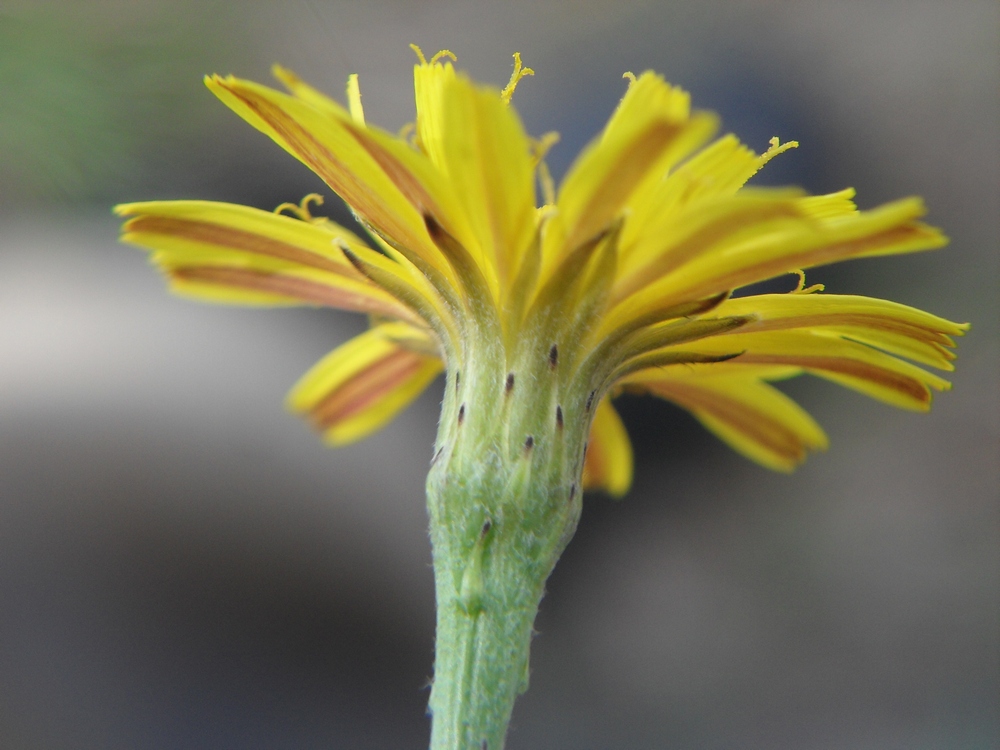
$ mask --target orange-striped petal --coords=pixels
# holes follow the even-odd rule
[[[944,370],[952,370],[954,337],[963,335],[969,326],[955,323],[915,308],[885,300],[851,295],[811,294],[774,294],[751,296],[727,300],[717,308],[716,315],[752,315],[756,318],[739,330],[743,333],[797,329],[821,329],[883,350],[891,354]]]
[[[576,161],[560,188],[557,204],[566,226],[565,252],[571,252],[575,247],[606,228],[620,213],[634,195],[642,195],[647,181],[660,179],[671,166],[689,153],[711,134],[717,124],[714,116],[704,113],[690,114],[689,94],[667,84],[660,76],[648,71],[633,82],[601,136],[586,149]]]
[[[822,430],[809,415],[791,399],[758,377],[749,368],[745,375],[731,368],[713,372],[717,366],[709,365],[706,370],[673,368],[639,373],[629,379],[629,389],[640,389],[671,401],[688,410],[707,428],[738,452],[769,468],[781,471],[790,471],[803,461],[809,452],[827,448],[827,439]]]
[[[684,350],[693,350],[704,355],[740,354],[726,363],[733,367],[744,365],[790,366],[823,377],[895,406],[923,412],[930,408],[932,390],[946,390],[950,388],[948,381],[889,354],[822,329],[792,330],[749,333],[728,333],[685,345]]]
[[[413,310],[359,273],[343,254],[343,246],[364,257],[378,256],[352,232],[330,221],[309,222],[244,206],[206,201],[163,201],[120,205],[116,208],[117,214],[131,218],[124,224],[122,240],[152,251],[150,259],[166,273],[175,292],[211,301],[259,305],[321,305],[420,322]]]
[[[447,199],[426,182],[432,178],[430,164],[420,164],[422,156],[387,134],[359,125],[349,118],[339,116],[328,107],[317,106],[307,99],[290,96],[264,86],[232,77],[206,77],[206,85],[230,108],[313,170],[364,220],[380,232],[454,281],[453,271],[427,234],[423,215],[430,211],[446,224],[452,223],[452,213],[446,210]]]
[[[419,141],[431,161],[453,186],[482,253],[481,265],[491,274],[508,279],[531,241],[535,226],[534,174],[529,142],[515,111],[503,102],[499,91],[486,87],[476,87],[465,75],[455,74],[450,64],[418,64],[414,70],[417,93],[417,130]]]
[[[926,212],[922,200],[910,197],[870,211],[818,220],[815,216],[781,218],[777,216],[757,226],[749,217],[747,229],[725,234],[722,241],[707,243],[702,249],[694,248],[684,250],[684,262],[677,265],[665,264],[663,274],[628,296],[619,295],[619,301],[602,324],[601,332],[610,331],[661,306],[702,298],[800,269],[852,258],[930,249],[944,245],[947,241],[940,231],[916,220]]]
[[[438,357],[415,350],[414,341],[420,339],[420,331],[400,322],[379,325],[345,343],[323,358],[300,379],[288,396],[288,405],[291,410],[305,417],[333,445],[344,445],[362,439],[383,426],[417,397],[444,368]],[[431,340],[425,340],[425,345],[432,345]]]

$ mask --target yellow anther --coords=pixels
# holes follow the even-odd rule
[[[637,82],[637,78],[634,73],[630,71],[626,71],[622,76],[623,79],[628,79],[631,85]]]
[[[349,75],[346,89],[346,93],[351,116],[355,123],[361,125],[365,125],[365,119],[362,105],[358,74]]]
[[[824,284],[815,284],[807,288],[805,287],[806,277],[803,270],[796,270],[792,272],[798,275],[798,280],[797,287],[789,293],[794,294],[809,294],[822,291],[826,288]]]
[[[513,53],[514,64],[514,68],[508,83],[501,92],[501,98],[505,103],[509,103],[519,81],[526,76],[533,76],[535,72],[530,68],[522,66],[521,56],[519,52]]]
[[[442,49],[435,54],[431,59],[429,63],[431,65],[437,64],[442,59],[447,57],[453,62],[457,62],[457,58],[455,54],[449,50],[445,49]]]
[[[274,209],[274,214],[280,214],[284,211],[290,211],[302,221],[313,222],[318,222],[325,221],[324,217],[314,218],[309,211],[309,204],[314,203],[318,206],[324,203],[323,196],[317,193],[310,193],[304,197],[298,205],[289,202],[283,203]]]

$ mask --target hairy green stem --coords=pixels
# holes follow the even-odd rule
[[[571,393],[560,385],[558,351],[546,342],[533,348],[512,365],[498,352],[468,358],[465,371],[449,373],[435,456],[427,485],[438,611],[434,681],[430,701],[433,750],[502,750],[515,698],[527,688],[529,649],[533,624],[548,576],[577,525],[582,494],[578,486],[586,435],[590,422],[587,393]]]

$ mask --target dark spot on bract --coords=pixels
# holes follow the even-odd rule
[[[557,405],[556,410],[556,423],[558,428],[562,429],[564,425],[564,419],[562,410],[561,405]]]
[[[569,499],[571,502],[574,500],[577,490],[577,486],[574,482],[571,486],[569,494]]]
[[[428,232],[435,241],[444,232],[440,224],[433,215],[426,211],[423,215],[423,219]]]
[[[550,367],[555,368],[558,363],[558,348],[556,344],[553,344],[550,349],[548,356]]]
[[[338,245],[339,248],[351,264],[361,273],[366,275],[359,258],[345,246]]]
[[[460,385],[461,375],[460,371],[456,371],[455,379],[456,391]]]
[[[458,424],[460,425],[464,422],[465,412],[466,408],[464,402],[460,407],[458,414]]]
[[[585,407],[585,410],[589,413],[593,405],[593,402],[596,395],[596,391],[591,391],[588,396]]]
[[[490,531],[492,527],[492,523],[490,519],[486,519],[483,524],[480,534],[481,537],[485,537]]]
[[[534,445],[534,438],[532,435],[528,435],[525,440],[524,447],[525,451],[529,451],[533,449]]]
[[[515,376],[513,372],[507,374],[505,385],[505,393],[509,394],[512,390],[514,386],[515,382]]]

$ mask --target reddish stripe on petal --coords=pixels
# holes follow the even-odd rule
[[[355,180],[345,179],[345,175],[351,175],[351,170],[307,130],[275,105],[263,99],[250,96],[225,84],[219,83],[269,125],[310,168],[325,181],[355,210],[374,226],[390,237],[406,246],[414,245],[412,233],[382,208],[383,202],[378,194],[370,187]]]
[[[364,130],[358,127],[349,127],[349,131],[359,143],[399,189],[404,196],[421,214],[430,213],[440,220],[441,212],[434,200],[414,174],[391,153],[380,144]]]
[[[794,218],[802,215],[792,202],[776,202],[771,205],[762,205],[756,201],[752,204],[744,206],[737,203],[733,212],[717,219],[697,230],[678,244],[668,247],[660,255],[616,285],[614,303],[618,302],[670,272],[729,236],[778,218]]]
[[[931,395],[928,387],[914,378],[864,362],[847,358],[814,356],[775,355],[757,354],[747,352],[739,357],[738,362],[752,364],[778,364],[799,366],[811,370],[825,371],[865,380],[880,385],[908,396],[925,405],[930,405]]]
[[[657,159],[674,138],[684,129],[685,124],[672,124],[659,120],[651,123],[647,129],[630,143],[619,156],[614,167],[603,179],[587,200],[586,207],[579,212],[576,226],[567,242],[567,246],[572,249],[606,228],[607,224],[618,211],[638,184],[655,164]]]
[[[184,238],[192,241],[215,245],[275,258],[358,279],[365,278],[348,263],[339,264],[316,253],[258,234],[207,222],[159,216],[144,216],[130,220],[124,227],[124,232],[143,232]]]
[[[925,239],[932,243],[938,236],[922,225],[897,227],[880,233],[857,239],[819,247],[811,250],[789,254],[728,272],[708,279],[697,286],[683,291],[684,297],[700,297],[726,290],[738,288],[754,282],[774,277],[798,268],[806,268],[861,255],[869,252],[906,244],[918,239]]]
[[[292,276],[221,266],[192,266],[169,269],[170,276],[179,280],[226,286],[278,295],[309,303],[365,313],[378,313],[411,321],[419,321],[407,308],[391,302]]]
[[[817,314],[758,320],[745,326],[740,332],[755,332],[813,327],[818,326],[853,326],[901,334],[914,339],[944,346],[954,346],[954,342],[946,335],[940,332],[883,316],[860,313],[817,313]]]
[[[806,457],[806,448],[798,435],[781,423],[768,418],[767,414],[738,401],[711,391],[676,383],[645,383],[651,392],[671,400],[692,411],[701,411],[729,425],[775,453],[799,463]]]
[[[404,382],[422,368],[425,359],[422,355],[400,349],[355,374],[347,381],[318,403],[310,412],[309,419],[321,430],[326,429],[368,408],[382,397]]]

